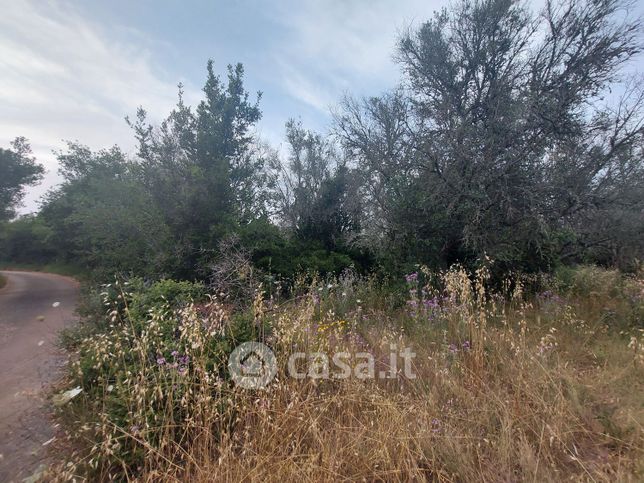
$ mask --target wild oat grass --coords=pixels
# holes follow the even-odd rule
[[[88,337],[79,346],[78,362],[70,383],[82,385],[85,396],[64,410],[73,454],[51,475],[61,479],[82,476],[150,481],[332,481],[343,480],[390,481],[426,480],[435,481],[641,481],[643,474],[644,345],[642,315],[644,280],[598,271],[592,277],[582,273],[535,295],[526,293],[522,279],[507,280],[501,293],[490,293],[486,269],[471,275],[456,267],[440,275],[424,271],[407,276],[407,300],[403,307],[385,304],[382,297],[370,299],[368,283],[353,277],[313,286],[298,298],[282,304],[258,296],[247,318],[234,317],[218,300],[174,310],[168,307],[153,308],[144,320],[130,320],[124,292],[108,332]],[[295,350],[334,352],[368,350],[375,355],[377,370],[386,369],[390,345],[414,348],[414,378],[379,379],[313,380],[286,377],[287,356]],[[234,387],[225,370],[226,356],[237,342],[262,339],[276,352],[280,368],[276,379],[267,389],[252,391]],[[607,279],[617,288],[605,287]]]

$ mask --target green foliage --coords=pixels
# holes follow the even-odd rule
[[[136,121],[130,123],[139,142],[138,158],[130,159],[117,147],[94,152],[80,143],[69,143],[65,151],[57,153],[63,183],[47,195],[39,215],[3,226],[0,236],[1,258],[18,263],[42,263],[54,260],[86,266],[94,279],[100,281],[108,280],[115,274],[151,277],[178,276],[185,279],[194,278],[213,256],[219,242],[223,237],[262,214],[262,154],[255,149],[250,131],[261,116],[257,101],[251,103],[243,85],[243,69],[241,65],[228,68],[227,82],[223,82],[214,72],[213,62],[209,62],[203,100],[194,112],[183,103],[181,89],[177,106],[159,127],[147,125],[145,111],[139,108]],[[22,193],[22,186],[37,181],[42,171],[29,155],[29,147],[23,139],[14,142],[14,151],[2,150],[1,173],[2,217],[9,218]]]
[[[87,147],[74,143],[69,143],[67,152],[58,154],[62,173],[65,177],[64,183],[55,191],[50,193],[40,215],[42,221],[51,229],[50,243],[56,255],[65,261],[82,264],[91,269],[92,275],[97,280],[108,279],[116,273],[136,273],[140,275],[161,275],[172,268],[170,235],[162,217],[152,202],[151,196],[141,185],[136,176],[136,168],[117,147],[93,153]]]
[[[588,2],[572,0],[559,4],[550,3],[539,17],[521,2],[501,0],[462,0],[400,37],[397,58],[404,72],[403,88],[376,99],[346,100],[336,119],[336,132],[356,163],[364,185],[369,243],[381,252],[394,253],[394,257],[446,266],[458,262],[471,266],[488,254],[503,270],[535,271],[552,269],[558,263],[595,261],[612,264],[635,258],[641,254],[642,210],[644,179],[642,122],[644,102],[641,84],[626,86],[626,93],[617,106],[603,105],[597,95],[609,89],[619,70],[642,49],[637,37],[641,26],[637,19],[621,20],[621,1]]]
[[[6,149],[0,148],[0,222],[8,220],[15,216],[15,209],[20,203],[24,195],[24,190],[25,186],[33,185],[40,181],[44,172],[43,166],[37,164],[35,159],[32,155],[31,149],[27,140],[22,137],[18,137],[11,144],[13,149]]]
[[[145,281],[142,277],[133,277],[123,282],[118,281],[97,286],[87,283],[81,285],[81,294],[77,309],[81,319],[75,326],[61,331],[61,344],[69,350],[75,350],[84,339],[95,334],[108,331],[113,322],[112,317],[118,316],[121,320],[138,321],[145,321],[153,310],[161,306],[166,307],[169,311],[178,310],[192,303],[203,303],[206,299],[206,288],[202,283],[164,279],[154,282]]]
[[[289,147],[288,163],[284,164],[277,159],[271,165],[273,180],[273,205],[283,224],[300,240],[321,242],[327,250],[341,249],[360,232],[360,198],[358,194],[358,183],[355,172],[347,166],[347,159],[342,159],[336,146],[332,141],[304,128],[301,123],[290,120],[286,125],[286,136]]]
[[[587,297],[591,296],[600,297],[615,297],[623,293],[623,288],[624,284],[627,279],[617,270],[604,269],[597,266],[585,265],[576,267],[562,266],[557,268],[554,274],[555,280],[558,288],[566,293],[574,295]]]
[[[373,264],[373,260],[367,251],[342,246],[329,250],[323,241],[313,238],[301,239],[274,225],[269,220],[263,219],[254,222],[240,229],[240,244],[249,251],[252,263],[258,269],[267,274],[277,275],[285,279],[292,280],[300,273],[317,274],[324,276],[331,274],[339,274],[347,268],[352,267],[361,272],[369,270]]]
[[[220,241],[229,233],[235,230],[241,222],[247,222],[261,213],[263,157],[254,146],[250,131],[261,117],[258,94],[256,102],[251,103],[243,85],[244,70],[241,64],[228,67],[227,83],[215,74],[213,61],[209,61],[203,99],[194,112],[184,104],[181,89],[178,104],[165,121],[157,128],[147,124],[145,110],[139,109],[136,121],[130,123],[139,142],[138,176],[168,228],[178,263],[171,273],[184,278],[194,276],[200,266],[206,264]]]
[[[339,273],[348,268],[352,265],[352,260],[348,255],[315,247],[315,245],[308,245],[295,259],[295,265],[299,271],[308,271],[312,273],[318,273],[322,275]]]
[[[51,260],[55,254],[51,243],[51,239],[53,232],[51,228],[45,224],[41,217],[31,215],[27,215],[19,218],[11,222],[0,224],[0,262],[11,262],[14,264],[43,264]]]
[[[127,292],[131,295],[128,300],[128,308],[130,315],[134,318],[143,318],[155,308],[161,306],[167,306],[174,309],[182,307],[190,303],[204,301],[206,293],[206,288],[202,283],[164,279],[148,284],[141,278],[132,278],[128,280]]]
[[[400,89],[360,101],[347,98],[337,113],[332,137],[311,131],[293,119],[286,124],[287,156],[263,144],[252,132],[261,118],[260,93],[253,100],[245,88],[243,65],[229,65],[224,76],[217,75],[212,60],[207,65],[202,99],[195,108],[185,105],[181,85],[176,106],[159,125],[151,125],[142,106],[129,123],[138,144],[136,156],[127,156],[117,147],[95,151],[75,142],[57,155],[64,182],[46,196],[40,214],[0,226],[0,258],[22,263],[60,262],[81,265],[98,281],[111,280],[114,274],[159,279],[205,280],[224,286],[225,273],[239,272],[227,284],[233,298],[248,300],[249,280],[267,277],[293,279],[298,273],[337,274],[348,268],[398,277],[416,263],[444,269],[457,263],[472,269],[488,256],[494,260],[493,277],[499,281],[505,272],[540,273],[564,265],[597,263],[636,272],[644,255],[644,179],[643,84],[627,84],[616,109],[599,96],[614,85],[619,70],[642,50],[637,36],[639,20],[619,19],[621,0],[592,1],[572,0],[548,8],[539,16],[517,0],[461,0],[400,37],[396,55],[404,74]],[[43,171],[32,159],[27,142],[19,137],[11,150],[0,150],[0,221],[12,217],[25,185],[36,182]]]
[[[229,354],[239,343],[254,339],[258,329],[251,314],[241,313],[229,319],[222,307],[212,302],[204,302],[205,287],[198,283],[181,282],[167,279],[149,285],[138,279],[107,285],[101,296],[102,320],[93,331],[75,339],[75,345],[79,356],[72,374],[72,383],[81,387],[86,395],[71,409],[99,415],[105,426],[92,426],[87,436],[121,441],[108,458],[101,457],[100,464],[108,466],[118,461],[134,466],[142,463],[145,453],[136,449],[141,438],[155,448],[168,438],[180,445],[188,444],[194,437],[184,431],[198,415],[192,412],[202,397],[208,397],[211,414],[224,428],[230,401],[224,396],[228,389],[228,375],[226,369]],[[161,413],[173,421],[172,428],[158,425]],[[212,392],[197,394],[192,389],[206,382]],[[126,439],[121,432],[114,433],[115,427],[126,433]],[[210,430],[218,430],[214,424]]]

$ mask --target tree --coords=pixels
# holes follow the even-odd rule
[[[8,261],[21,264],[44,264],[52,260],[56,255],[50,240],[52,232],[51,228],[45,224],[44,220],[40,216],[31,214],[21,216],[10,222],[5,224],[0,232],[0,259],[4,262]]]
[[[276,211],[282,223],[298,237],[307,240],[319,240],[328,250],[345,244],[351,235],[359,232],[360,205],[357,193],[357,183],[345,161],[341,157],[332,142],[313,132],[303,128],[301,122],[290,120],[286,125],[286,136],[289,147],[289,156],[286,163],[282,163],[278,156],[274,156],[272,160],[274,194],[273,198]]]
[[[145,111],[140,107],[135,121],[128,121],[133,128],[139,144],[138,154],[141,180],[155,201],[172,233],[183,263],[182,276],[188,276],[203,264],[204,258],[214,251],[223,237],[241,223],[247,223],[255,217],[263,215],[263,152],[252,136],[251,129],[261,117],[259,106],[260,92],[255,102],[251,102],[243,84],[244,71],[242,65],[229,66],[226,84],[214,71],[214,64],[209,60],[203,99],[194,111],[184,104],[181,85],[178,104],[161,126],[153,127],[147,123]]]
[[[93,269],[91,274],[100,279],[108,279],[116,273],[134,273],[144,276],[160,276],[173,273],[175,260],[169,231],[151,196],[140,182],[137,165],[126,158],[118,147],[94,152],[79,143],[68,143],[67,151],[58,153],[60,173],[64,178],[63,183],[47,195],[40,216],[51,230],[49,244],[54,247],[57,258]]]
[[[346,148],[352,151],[367,179],[376,179],[376,186],[366,197],[373,213],[384,212],[384,232],[391,244],[424,261],[472,261],[488,253],[504,268],[541,269],[553,264],[561,253],[561,236],[578,225],[580,214],[618,199],[628,183],[618,172],[641,176],[641,159],[636,146],[641,140],[641,104],[620,114],[603,109],[600,97],[615,80],[620,67],[640,52],[639,21],[619,17],[622,5],[618,0],[569,0],[555,4],[549,0],[539,17],[515,0],[462,0],[451,9],[442,11],[415,31],[401,36],[397,57],[405,74],[405,86],[391,95],[361,102],[348,100],[336,119],[336,130]]]
[[[24,187],[36,184],[41,180],[44,172],[43,166],[37,163],[33,156],[29,143],[24,137],[17,137],[11,144],[12,149],[6,149],[0,148],[0,222],[8,220],[14,217],[16,213],[15,209],[21,202],[25,194]]]

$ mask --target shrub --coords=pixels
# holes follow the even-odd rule
[[[178,308],[186,305],[192,302],[199,302],[204,300],[206,295],[206,289],[204,285],[198,282],[178,281],[170,279],[164,279],[151,283],[146,283],[142,278],[132,278],[127,281],[127,295],[128,307],[132,318],[137,318],[144,317],[153,309],[162,306],[166,306],[170,308]]]
[[[232,318],[221,304],[212,299],[196,304],[194,299],[204,299],[204,288],[199,284],[164,280],[147,286],[138,278],[125,285],[118,283],[109,286],[103,293],[103,305],[109,309],[109,321],[101,330],[87,336],[77,346],[78,357],[71,375],[70,385],[82,387],[84,396],[73,403],[72,409],[78,417],[90,419],[91,423],[79,429],[74,437],[96,441],[88,450],[89,465],[81,469],[86,472],[103,476],[126,467],[126,473],[148,467],[150,452],[163,452],[170,444],[177,450],[194,442],[196,436],[195,429],[206,426],[215,433],[223,430],[230,422],[232,407],[227,403],[228,375],[225,369],[229,354],[237,344],[255,338],[259,330],[252,314],[240,314]]]
[[[617,269],[605,269],[600,267],[589,265],[580,265],[582,266],[572,267],[563,266],[558,268],[555,273],[555,281],[559,285],[559,289],[571,294],[586,296],[615,296],[619,294],[623,284],[624,277]]]

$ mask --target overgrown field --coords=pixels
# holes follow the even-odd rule
[[[551,277],[509,277],[493,289],[485,268],[471,275],[458,268],[438,274],[421,268],[397,287],[348,274],[338,279],[299,283],[286,301],[272,294],[269,286],[258,292],[251,308],[238,309],[221,294],[208,297],[203,286],[167,281],[148,286],[138,280],[106,287],[102,295],[104,317],[96,318],[65,340],[75,355],[67,383],[83,392],[58,410],[67,437],[58,439],[60,465],[52,470],[51,478],[84,477],[165,481],[410,481],[641,481],[644,476],[644,332],[644,278],[583,266]],[[296,351],[331,354],[369,352],[375,359],[375,374],[388,373],[387,379],[367,377],[356,369],[348,379],[312,377],[316,370],[299,379],[288,376],[288,358]],[[261,340],[276,353],[278,374],[265,389],[244,389],[232,383],[227,366],[229,352],[241,342]],[[390,351],[413,350],[412,373],[391,367]]]

